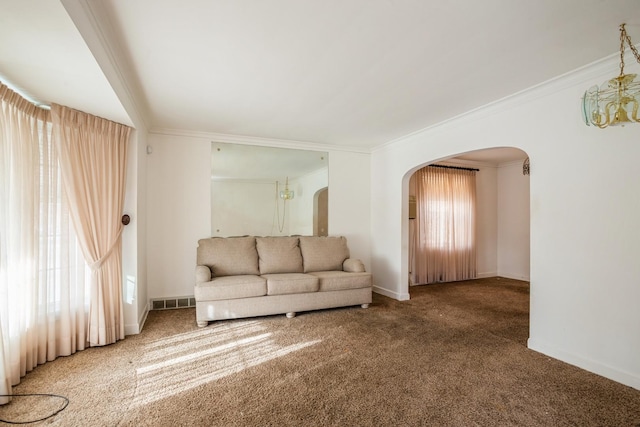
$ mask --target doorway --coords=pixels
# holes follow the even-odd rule
[[[495,148],[466,153],[437,163],[479,169],[476,176],[477,209],[476,214],[476,228],[477,278],[499,277],[528,281],[530,277],[530,251],[529,176],[523,174],[523,163],[528,157],[524,151],[513,148]],[[408,268],[409,276],[409,294],[412,287],[421,284],[416,282],[414,273],[416,260],[412,250],[415,234],[415,216],[411,204],[415,196],[415,189],[410,187],[408,200],[409,224],[408,228],[409,238]]]
[[[328,236],[328,186],[317,191],[314,195],[313,224],[313,232],[314,236]]]

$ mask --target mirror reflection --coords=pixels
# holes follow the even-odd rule
[[[224,237],[246,235],[267,236],[290,235],[328,235],[328,153],[316,151],[278,148],[227,143],[212,142],[211,155],[211,219],[212,235]]]

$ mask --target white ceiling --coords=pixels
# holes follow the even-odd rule
[[[519,160],[523,160],[528,156],[525,152],[517,148],[503,147],[498,148],[486,149],[463,154],[455,157],[455,159],[466,161],[478,162],[494,166]]]
[[[300,141],[365,151],[527,88],[615,53],[619,45],[618,24],[625,22],[633,42],[640,42],[640,3],[636,0],[293,0],[60,0],[0,0],[0,78],[16,85],[38,100],[63,104],[128,124],[137,113],[150,130],[168,129]],[[125,97],[134,97],[134,104],[124,102]],[[103,50],[99,55],[96,40]]]
[[[7,83],[13,88],[18,90],[29,99],[46,104],[53,102],[74,108],[129,125],[133,124],[128,115],[79,32],[61,4],[57,1],[43,0],[0,0],[0,81]]]

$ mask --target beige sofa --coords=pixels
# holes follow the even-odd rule
[[[197,251],[196,282],[194,293],[196,301],[196,318],[198,326],[205,327],[209,321],[286,313],[287,317],[294,317],[296,312],[355,305],[367,308],[372,299],[372,278],[360,260],[350,259],[346,238],[342,237],[285,236],[273,237],[216,237],[199,240]]]

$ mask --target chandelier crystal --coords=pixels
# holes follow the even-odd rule
[[[628,123],[639,122],[638,114],[640,94],[640,82],[635,81],[636,74],[624,74],[624,60],[625,44],[628,44],[639,64],[640,56],[627,33],[623,22],[620,26],[620,75],[603,83],[600,87],[594,86],[588,89],[584,94],[582,101],[583,117],[587,125],[592,125],[602,128]]]

